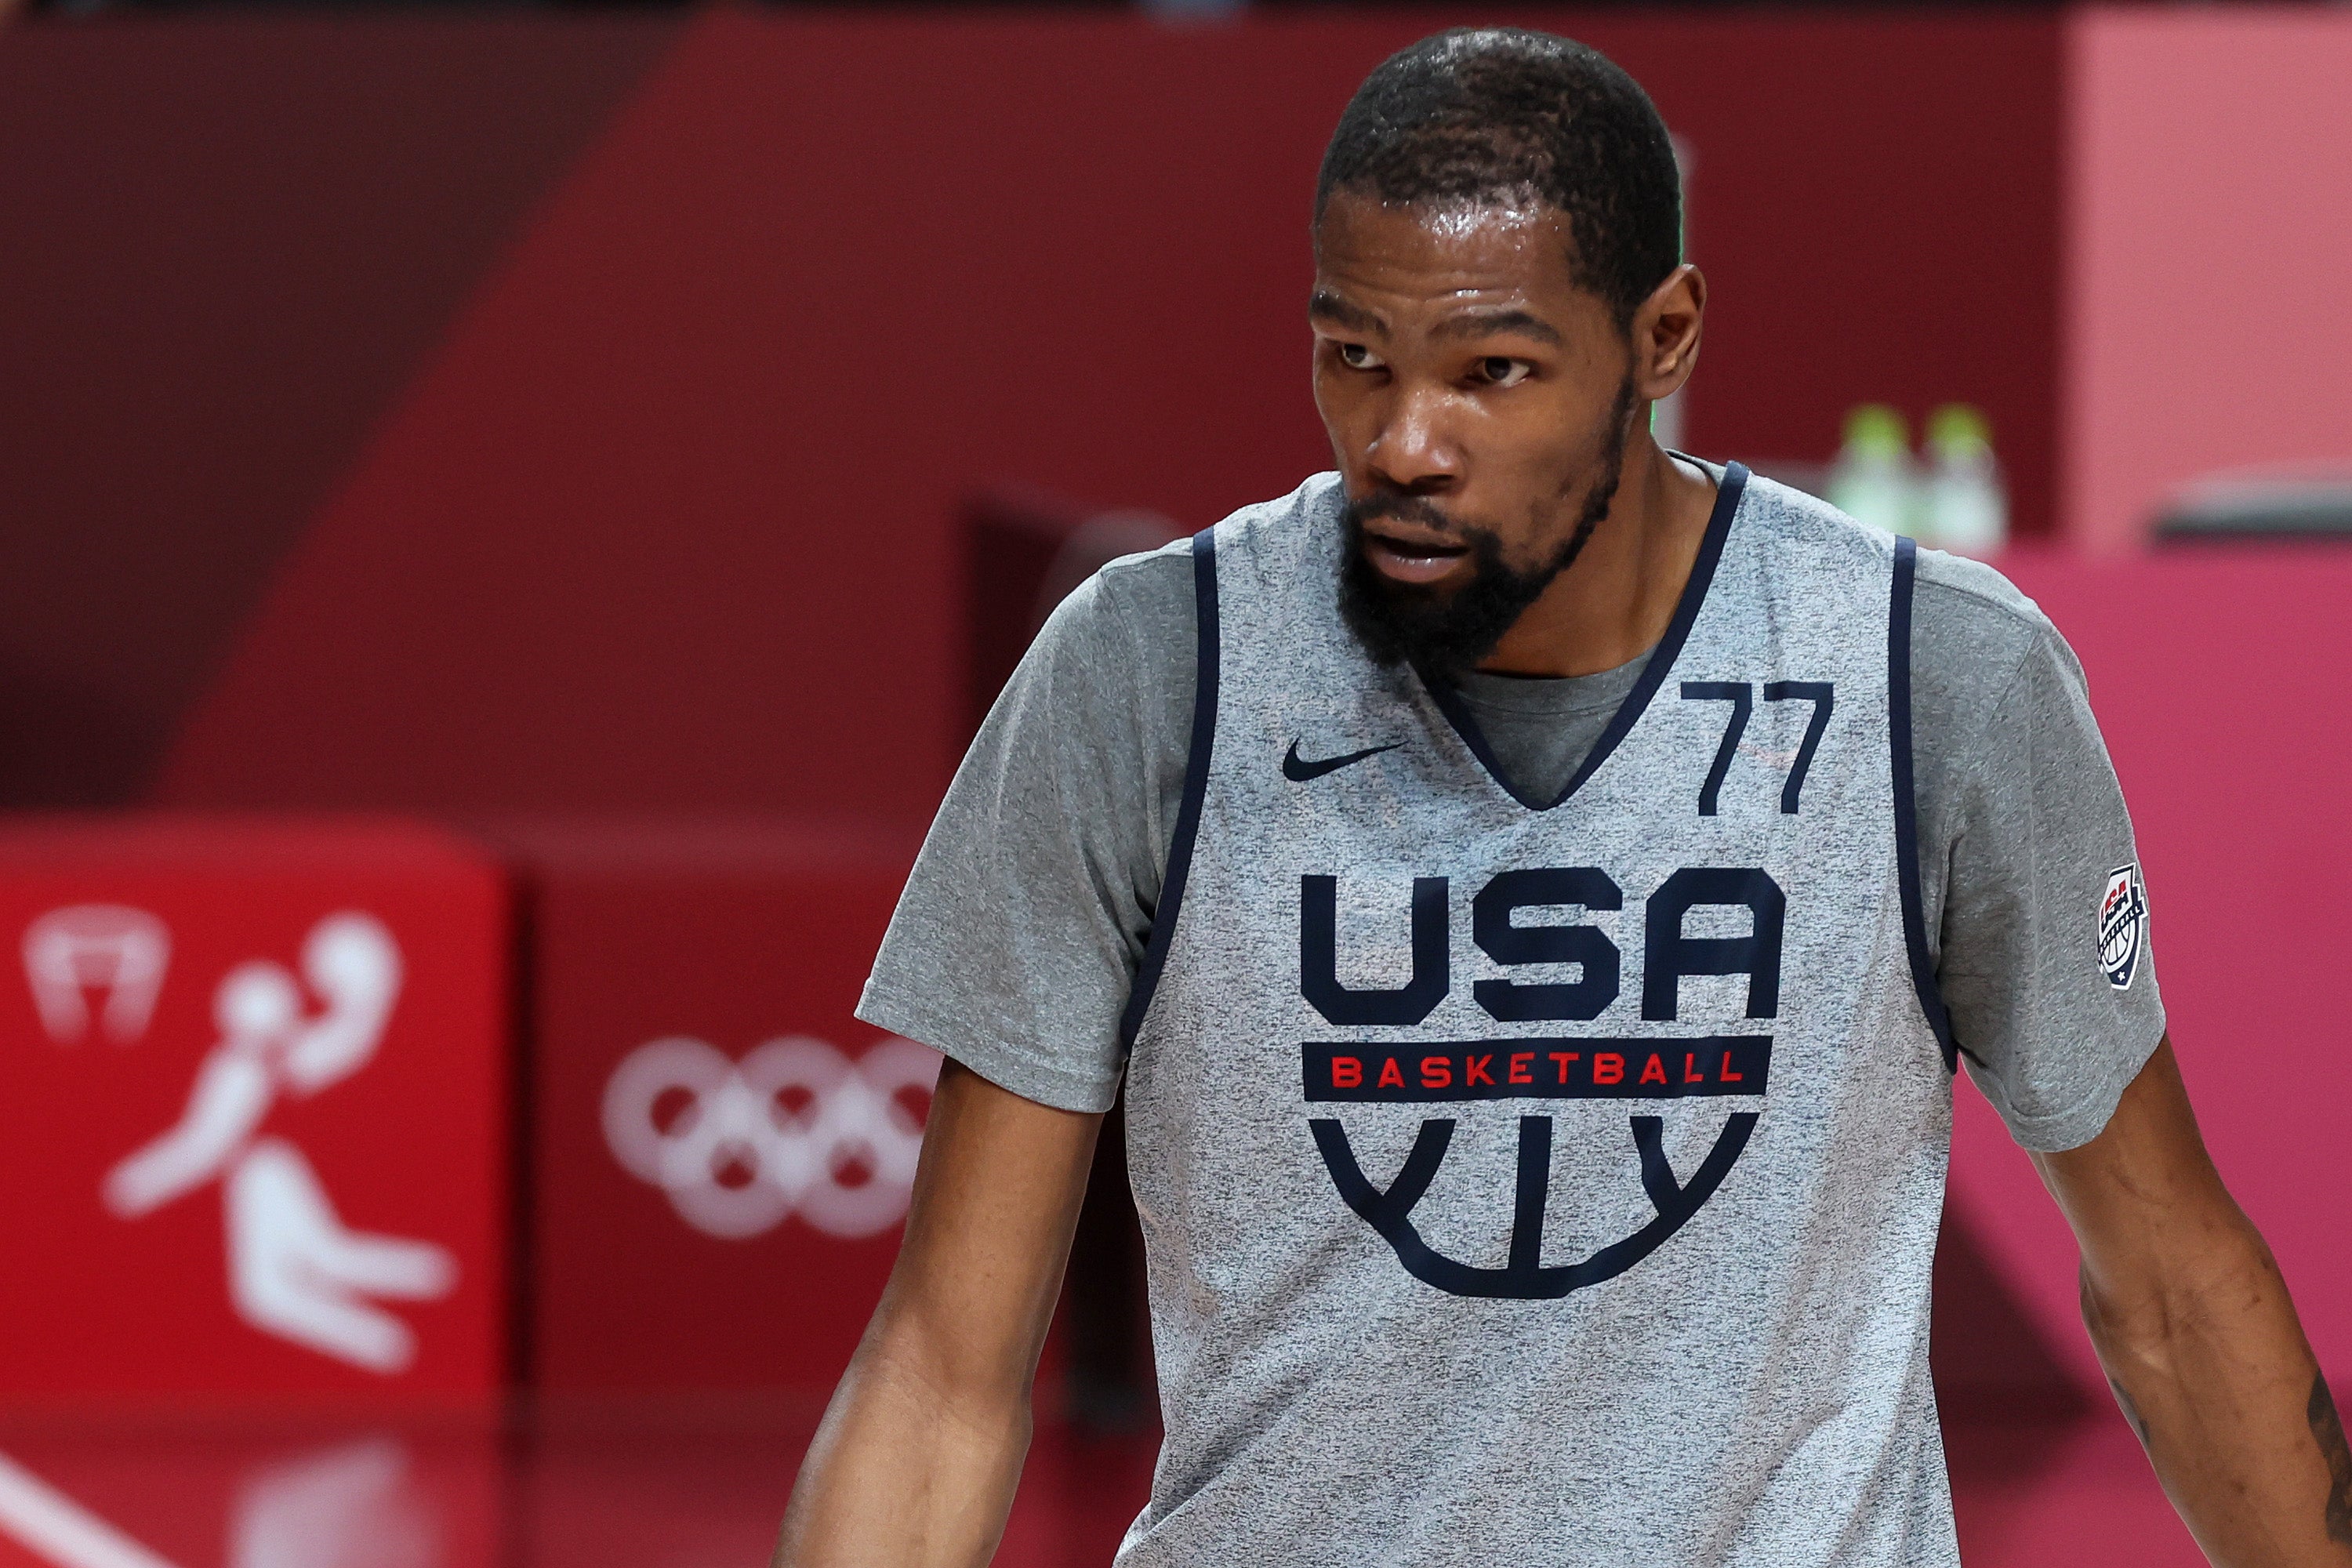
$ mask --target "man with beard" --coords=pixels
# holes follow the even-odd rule
[[[1918,550],[1744,470],[1662,451],[1644,416],[1692,373],[1706,289],[1680,256],[1677,180],[1665,129],[1636,84],[1589,48],[1531,32],[1442,34],[1388,60],[1345,110],[1316,194],[1313,383],[1339,468],[1161,553],[1115,563],[1059,608],[994,710],[944,803],[866,988],[860,1016],[947,1053],[898,1267],[797,1481],[779,1562],[792,1566],[983,1563],[1003,1522],[1030,1430],[1027,1397],[1100,1114],[1125,1074],[1130,1172],[1147,1241],[1165,1446],[1120,1563],[1951,1564],[1957,1558],[1927,1357],[1927,1300],[1957,1065],[1962,1060],[2035,1160],[2080,1237],[2091,1334],[2166,1487],[2218,1563],[2352,1561],[2352,1459],[2274,1264],[2205,1159],[2164,1034],[2131,830],[2070,654],[2034,608],[1990,570]]]

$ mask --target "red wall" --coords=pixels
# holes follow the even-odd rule
[[[289,14],[16,21],[0,42],[0,805],[100,805],[141,799],[189,705],[203,690],[283,557],[341,485],[368,437],[527,214],[680,30],[675,17],[476,16],[461,24],[412,14]]]
[[[2172,491],[2206,474],[2260,465],[2313,465],[2352,473],[2352,296],[2342,284],[2352,258],[2352,13],[2340,8],[2233,6],[2226,10],[2093,8],[2068,18],[2066,354],[2063,391],[2067,455],[2062,493],[2070,538],[2107,553],[2136,549]]]
[[[1276,16],[1175,30],[1138,16],[859,17],[726,9],[656,25],[574,16],[27,24],[0,51],[0,195],[37,214],[0,254],[0,346],[68,374],[14,382],[0,463],[19,521],[0,551],[1,675],[50,762],[0,776],[0,798],[511,810],[928,811],[952,760],[959,708],[950,518],[973,489],[1018,482],[1198,522],[1289,487],[1325,460],[1304,374],[1305,217],[1313,168],[1334,116],[1364,70],[1448,14]],[[2028,529],[2047,522],[2056,219],[2057,24],[2032,16],[1528,13],[1610,49],[1647,82],[1696,156],[1693,252],[1714,279],[1716,315],[1691,408],[1691,443],[1725,456],[1825,458],[1851,402],[1974,399],[1990,409]]]

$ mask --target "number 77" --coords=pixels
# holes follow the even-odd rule
[[[1701,816],[1717,816],[1720,790],[1752,711],[1755,689],[1750,682],[1684,681],[1681,686],[1682,700],[1727,701],[1732,708],[1723,738],[1700,792],[1697,809]],[[1765,701],[1807,700],[1814,707],[1781,793],[1780,812],[1785,815],[1798,814],[1802,786],[1834,707],[1833,683],[1782,680],[1767,683],[1762,690]]]

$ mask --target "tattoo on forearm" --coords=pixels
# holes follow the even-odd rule
[[[2106,1379],[2120,1409],[2145,1448],[2148,1447],[2150,1439],[2148,1425],[2127,1393],[2117,1380],[2111,1375]]]
[[[2315,1377],[2307,1406],[2307,1422],[2331,1475],[2324,1520],[2330,1541],[2352,1546],[2352,1448],[2347,1448],[2346,1435],[2324,1374]]]

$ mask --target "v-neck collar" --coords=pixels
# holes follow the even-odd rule
[[[1524,795],[1499,763],[1468,706],[1452,683],[1416,675],[1450,725],[1496,784],[1522,806],[1531,811],[1547,812],[1565,803],[1606,761],[1643,715],[1676,659],[1708,592],[1750,470],[1735,460],[1726,465],[1707,525],[1689,575],[1666,629],[1652,651],[1638,680],[1622,700],[1607,727],[1558,796],[1547,802]]]

